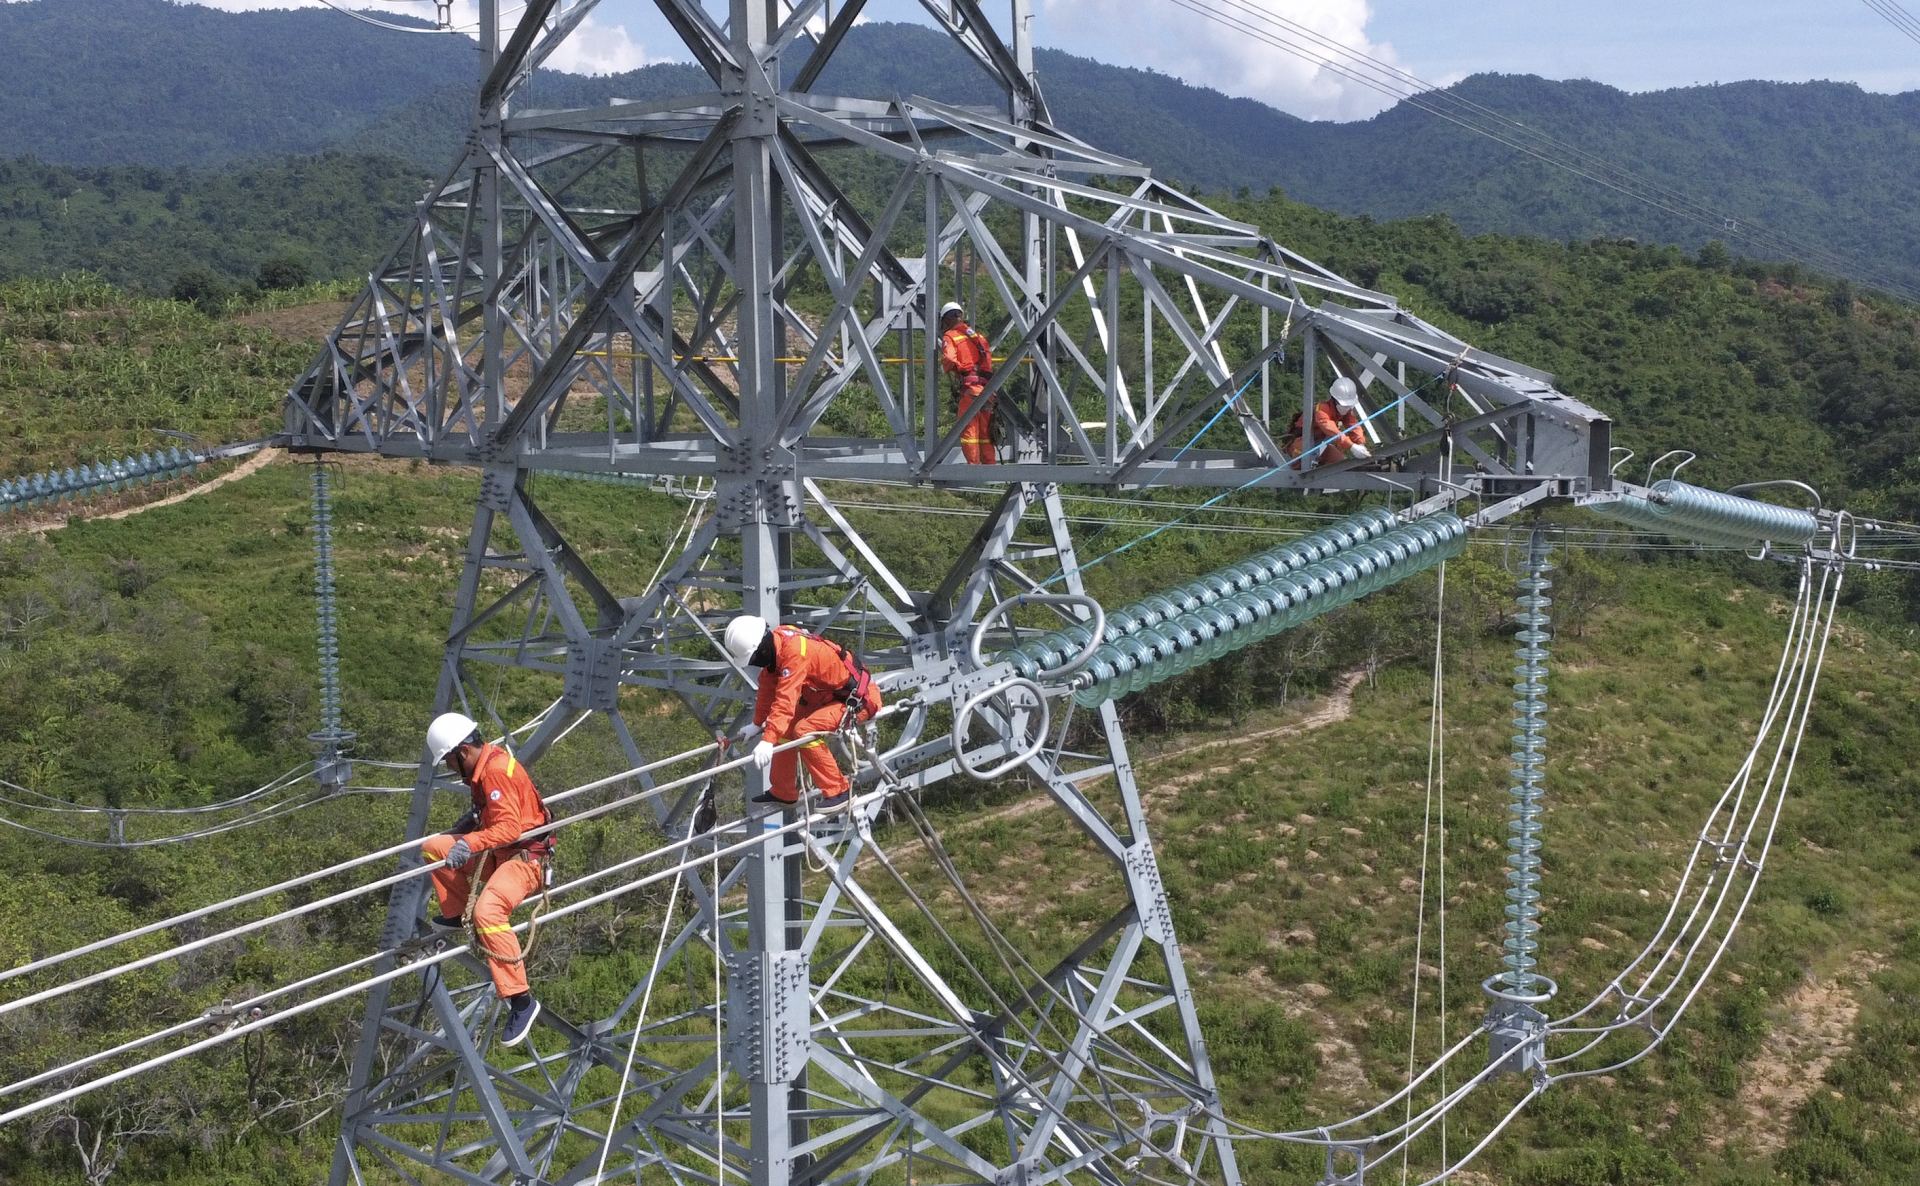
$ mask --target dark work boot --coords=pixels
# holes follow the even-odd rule
[[[500,1034],[500,1044],[504,1047],[512,1047],[525,1040],[541,1011],[541,1004],[529,994],[523,994],[511,1000],[508,1016]]]

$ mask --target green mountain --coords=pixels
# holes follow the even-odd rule
[[[0,44],[6,47],[7,69],[0,73],[0,156],[31,155],[68,164],[212,165],[275,153],[316,151],[339,139],[346,131],[435,86],[471,78],[478,67],[472,41],[464,37],[411,35],[381,30],[325,8],[235,14],[167,0],[30,0],[0,5]]]
[[[1044,48],[1036,59],[1056,120],[1089,141],[1149,162],[1162,176],[1205,191],[1282,188],[1289,196],[1324,208],[1388,220],[1444,212],[1469,233],[1498,232],[1558,239],[1625,238],[1697,246],[1712,238],[1768,258],[1795,253],[1743,237],[1751,222],[1813,247],[1805,260],[1870,283],[1920,288],[1920,212],[1906,198],[1920,186],[1920,94],[1871,95],[1850,84],[1750,82],[1631,95],[1596,83],[1481,74],[1450,91],[1690,195],[1717,213],[1705,224],[1573,175],[1405,103],[1364,122],[1315,123],[1147,70],[1120,68]],[[393,173],[437,173],[464,135],[476,61],[465,38],[385,32],[324,9],[234,14],[158,0],[31,0],[0,5],[0,33],[15,62],[0,80],[0,157],[28,155],[53,166],[183,168],[164,184],[190,206],[224,207],[239,167],[259,200],[252,209],[195,217],[223,243],[279,242],[325,268],[362,269],[385,246],[384,235],[278,216],[308,203],[295,191],[279,192],[263,172],[294,168],[329,190],[352,188],[355,168],[383,195]],[[47,198],[141,187],[134,174],[74,171],[52,178],[36,163],[0,199],[0,276],[88,267],[151,290],[165,290],[181,260],[194,259],[237,277],[250,270],[237,246],[207,255],[194,230],[143,210],[130,215],[122,199],[82,200],[122,226],[47,222]],[[950,41],[922,25],[870,23],[853,30],[819,88],[874,97],[920,93],[956,102],[993,104],[994,90]],[[590,104],[610,96],[645,98],[702,89],[706,78],[692,66],[667,64],[598,79],[541,71],[518,102],[523,108]],[[334,148],[351,155],[293,166],[260,166],[259,157]]]

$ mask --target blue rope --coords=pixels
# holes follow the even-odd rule
[[[1209,432],[1223,414],[1241,399],[1259,373],[1257,370],[1229,400],[1223,402],[1221,407],[1198,433],[1193,436],[1175,455],[1168,464],[1175,465],[1184,454]],[[1160,475],[1156,474],[1141,488],[1134,501],[1141,501]],[[1102,526],[1086,542],[1090,544],[1114,524],[1110,523]]]
[[[1041,584],[1043,588],[1062,580],[1073,573],[1083,572],[1148,540],[1163,532],[1179,525],[1196,514],[1235,494],[1243,491],[1270,476],[1273,471],[1297,460],[1303,462],[1333,442],[1338,437],[1331,437],[1302,453],[1299,458],[1289,458],[1256,474],[1253,478],[1239,486],[1223,492],[1195,507],[1186,514],[1164,524],[1136,539],[1120,546],[1070,570],[1066,570]],[[1367,424],[1414,396],[1420,389],[1413,390],[1360,420],[1360,424]]]

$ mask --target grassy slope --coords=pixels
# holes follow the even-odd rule
[[[1425,660],[1408,658],[1356,693],[1352,719],[1282,743],[1141,762],[1165,869],[1230,1101],[1249,1124],[1300,1123],[1388,1087],[1404,1065],[1407,985],[1425,750]],[[1920,664],[1867,630],[1849,625],[1836,649],[1779,850],[1731,969],[1745,982],[1718,981],[1670,1052],[1617,1082],[1555,1091],[1488,1163],[1529,1182],[1644,1181],[1731,1174],[1755,1129],[1735,1123],[1742,1068],[1802,975],[1829,976],[1856,950],[1878,952],[1886,966],[1863,995],[1862,1047],[1798,1116],[1781,1167],[1839,1164],[1853,1181],[1898,1181],[1910,1099],[1893,1085],[1918,1073],[1905,1009],[1920,981],[1920,948],[1912,943],[1916,729],[1912,689]],[[1735,763],[1770,669],[1781,620],[1769,588],[1681,564],[1625,567],[1579,637],[1559,643],[1551,737],[1546,962],[1573,999],[1590,992],[1656,919],[1656,903],[1704,809]],[[210,669],[234,646],[305,687],[308,644],[300,472],[280,465],[233,487],[132,520],[73,526],[35,549],[40,573],[63,564],[104,584],[130,560],[152,568],[154,584],[119,603],[177,602],[202,612]],[[463,478],[352,470],[340,506],[351,719],[374,753],[403,754],[427,696],[451,563],[450,537],[472,492]],[[346,803],[227,842],[122,857],[2,840],[19,898],[0,939],[6,963],[386,841],[399,827],[396,803]],[[1494,968],[1509,692],[1503,639],[1487,623],[1506,582],[1485,554],[1454,566],[1450,652],[1450,991],[1457,1028],[1477,1014],[1476,982]],[[1113,901],[1113,877],[1054,812],[971,823],[1018,788],[946,796],[939,816],[971,885],[1040,963]],[[368,941],[375,912],[361,908],[140,986],[69,1016],[72,1032],[107,1032],[310,967]],[[543,992],[570,1014],[603,1006],[635,955],[585,932],[541,963]],[[243,1180],[286,1158],[284,1180],[300,1180],[319,1146],[270,1137],[221,1152],[137,1162],[126,1179]],[[85,790],[56,776],[87,757],[86,735],[112,731],[97,703],[46,703],[38,755],[54,789]],[[225,1056],[168,1088],[195,1093],[230,1132],[243,1124],[237,1064]],[[562,501],[575,515],[665,523],[675,509],[626,492],[588,488]],[[267,756],[194,770],[232,790],[300,750],[292,718]],[[595,863],[642,843],[646,831],[622,823],[586,841]],[[600,562],[651,568],[647,547],[602,540]],[[548,782],[559,785],[608,756],[590,738]],[[343,1015],[303,1033],[306,1046],[336,1056]],[[1226,740],[1269,719],[1264,709],[1231,728],[1224,718],[1196,725],[1201,736]],[[28,675],[45,645],[10,656],[2,678]],[[1271,1146],[1252,1146],[1249,1164],[1282,1169]],[[608,933],[648,934],[644,910]],[[1724,1155],[1704,1148],[1703,1136],[1736,1132]],[[5,585],[20,589],[19,543]],[[883,838],[910,855],[910,836]],[[1409,590],[1408,613],[1430,590]]]
[[[282,464],[202,498],[126,520],[0,540],[0,774],[54,793],[137,802],[200,802],[252,786],[304,756],[312,684],[304,473]],[[1227,762],[1221,754],[1144,764],[1164,860],[1231,1100],[1250,1123],[1295,1121],[1387,1084],[1402,1063],[1412,868],[1424,751],[1425,661],[1407,658],[1358,695],[1352,720]],[[1615,1085],[1555,1093],[1493,1163],[1526,1181],[1580,1183],[1745,1172],[1697,1139],[1726,1128],[1743,1070],[1795,981],[1870,949],[1887,964],[1864,993],[1858,1045],[1801,1113],[1777,1165],[1801,1179],[1898,1180],[1911,1125],[1899,1087],[1917,1074],[1908,1010],[1920,981],[1920,953],[1907,937],[1915,780],[1911,657],[1856,625],[1837,654],[1783,845],[1731,980],[1718,984],[1675,1051]],[[1638,887],[1656,888],[1728,770],[1772,660],[1778,573],[1694,564],[1581,564],[1574,579],[1589,610],[1585,637],[1561,643],[1551,768],[1549,961],[1574,996],[1623,953],[1650,918]],[[1845,320],[1812,294],[1741,292],[1738,278],[1655,252],[1464,240],[1429,223],[1373,229],[1288,206],[1274,210],[1284,235],[1403,274],[1415,262],[1467,272],[1466,260],[1533,260],[1555,284],[1552,300],[1491,326],[1459,320],[1460,285],[1406,283],[1415,305],[1521,357],[1559,333],[1581,393],[1612,365],[1622,392],[1646,380],[1648,365],[1739,378],[1741,332],[1768,329],[1729,318],[1725,350],[1688,364],[1685,330],[1716,327],[1715,309],[1799,329],[1805,351],[1830,350],[1836,338],[1863,359],[1909,326],[1866,304]],[[4,397],[46,464],[83,460],[103,431],[136,448],[153,439],[114,426],[162,401],[199,408],[209,436],[256,422],[307,351],[189,311],[92,296],[35,298],[13,288]],[[407,755],[427,701],[472,481],[462,472],[354,464],[338,501],[349,720],[370,755]],[[11,837],[0,841],[15,876],[0,931],[0,959],[10,963],[387,840],[398,829],[395,805],[348,801],[229,842],[128,855],[79,852]],[[1499,810],[1506,781],[1504,578],[1485,556],[1452,572],[1453,1001],[1472,1001],[1497,915]],[[197,1103],[214,1152],[150,1141],[121,1180],[309,1180],[321,1142],[282,1135],[287,1117],[254,1118],[338,1064],[346,1014],[322,1018],[273,1050],[251,1106],[237,1059],[181,1071],[164,1088]],[[1418,655],[1431,591],[1418,584],[1128,704],[1149,749],[1156,724],[1231,737],[1271,712],[1273,701],[1367,655]],[[968,820],[1019,792],[1016,786],[939,797],[968,874],[1041,955],[1103,903],[1088,854],[1061,829]],[[54,1024],[0,1041],[0,1058],[39,1063],[70,1034],[126,1030],[366,945],[373,911],[341,912],[54,1017]],[[540,492],[551,513],[624,588],[649,573],[682,507],[644,492],[553,482]],[[538,969],[545,992],[568,1013],[596,1008],[631,971],[621,927],[646,937],[646,912],[557,944]],[[1170,534],[1095,572],[1097,594],[1110,602],[1244,553],[1244,537]],[[853,513],[921,584],[973,529],[970,519]],[[1781,423],[1806,424],[1829,373],[1789,355]],[[195,387],[115,368],[174,350],[206,363]],[[583,735],[546,776],[554,786],[608,761],[606,739]],[[596,864],[645,841],[645,829],[619,825],[584,839],[578,860]],[[1622,284],[1630,294],[1679,289],[1683,321],[1615,309]],[[1675,405],[1671,429],[1737,444],[1732,427]],[[64,1164],[57,1142],[43,1145],[20,1180],[55,1180]],[[686,730],[641,704],[651,743],[669,747]],[[951,510],[980,509],[967,495],[912,496]],[[513,708],[533,711],[538,687],[507,685]],[[1580,317],[1616,319],[1595,344]],[[34,402],[50,381],[72,396]],[[198,406],[177,390],[217,392]]]
[[[1419,657],[1393,666],[1356,694],[1351,718],[1300,737],[1140,764],[1167,881],[1238,1118],[1265,1127],[1340,1115],[1390,1089],[1405,1066],[1426,750],[1428,676]],[[1669,1051],[1615,1081],[1555,1090],[1489,1159],[1495,1175],[1537,1183],[1711,1179],[1765,1171],[1745,1158],[1758,1131],[1733,1103],[1766,1026],[1795,1024],[1777,1006],[1805,975],[1830,976],[1857,950],[1886,957],[1866,1000],[1865,1025],[1899,1039],[1867,1048],[1832,1077],[1873,1089],[1818,1097],[1799,1117],[1769,1116],[1795,1135],[1778,1163],[1792,1174],[1821,1159],[1842,1166],[1848,1181],[1901,1181],[1911,1100],[1890,1083],[1919,1071],[1905,1012],[1920,964],[1912,939],[1916,780],[1894,756],[1920,742],[1912,717],[1915,658],[1854,626],[1841,631],[1772,866],[1726,976],[1719,977]],[[1685,565],[1626,568],[1579,638],[1561,638],[1552,685],[1544,961],[1570,1001],[1588,998],[1652,930],[1691,838],[1742,753],[1772,670],[1782,623],[1778,595]],[[1449,642],[1449,993],[1455,1036],[1481,1012],[1477,982],[1498,968],[1510,679],[1504,643],[1477,623],[1460,622]],[[948,845],[1008,929],[1035,941],[1040,965],[1111,897],[1108,870],[1053,814],[969,823],[969,808],[947,812]],[[1489,593],[1506,583],[1486,546],[1451,572],[1458,614],[1466,581]],[[1315,1167],[1256,1145],[1251,1164],[1309,1174]],[[1435,1001],[1429,984],[1421,1048],[1432,1051]],[[1223,741],[1255,726],[1213,725]],[[1705,1141],[1731,1133],[1723,1154]]]

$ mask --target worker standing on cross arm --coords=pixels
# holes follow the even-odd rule
[[[1366,444],[1366,430],[1362,422],[1358,389],[1352,379],[1342,376],[1331,384],[1328,397],[1315,405],[1313,422],[1315,451],[1312,461],[1316,465],[1331,464],[1352,457],[1362,460],[1370,459],[1370,450]],[[1288,458],[1299,458],[1303,450],[1300,413],[1296,413],[1281,443]]]
[[[766,619],[742,613],[728,624],[722,644],[737,664],[759,669],[758,694],[752,720],[736,734],[741,745],[759,738],[752,755],[761,770],[770,770],[769,790],[753,799],[755,803],[798,803],[797,768],[803,760],[825,808],[839,805],[851,786],[823,736],[815,736],[798,747],[774,753],[777,744],[839,728],[852,710],[858,720],[869,720],[880,708],[879,696],[863,664],[840,645],[791,625],[770,626]]]
[[[992,401],[980,399],[992,374],[992,358],[988,341],[965,321],[962,306],[951,301],[942,307],[940,315],[941,339],[941,366],[953,379],[953,397],[958,418],[964,425],[960,441],[964,457],[971,464],[995,464],[997,460],[991,437]]]
[[[511,912],[529,896],[542,890],[553,843],[551,832],[528,842],[519,839],[526,832],[550,822],[552,817],[524,767],[506,749],[483,743],[476,722],[460,713],[443,713],[431,723],[428,733],[429,752],[467,783],[473,806],[447,833],[426,837],[421,849],[428,860],[447,862],[431,874],[441,914],[431,921],[436,934],[448,934],[462,928],[475,877],[484,883],[470,914],[478,940],[489,954],[489,966],[498,997],[509,1002],[509,1015],[501,1034],[502,1046],[515,1046],[526,1038],[542,1007],[530,992],[520,945],[511,928]]]

